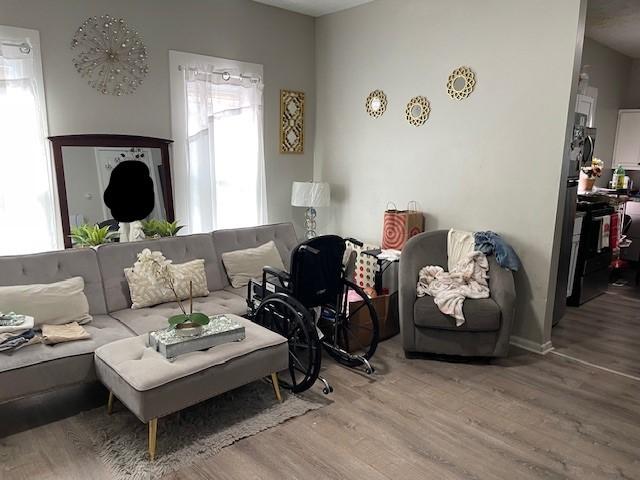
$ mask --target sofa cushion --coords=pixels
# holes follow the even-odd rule
[[[242,287],[236,288],[231,285],[226,285],[223,290],[232,293],[245,299],[247,298],[248,290],[248,286],[244,286]]]
[[[54,325],[60,325],[75,322],[82,324],[90,322],[92,317],[89,313],[89,305],[84,290],[84,279],[78,276],[52,283],[9,286],[0,286],[0,311],[12,311],[33,317],[36,328],[45,324]]]
[[[109,367],[126,383],[138,391],[145,391],[160,387],[168,383],[213,367],[230,362],[237,358],[264,349],[288,343],[285,338],[244,318],[233,318],[245,328],[246,338],[239,342],[228,342],[205,350],[183,354],[170,361],[150,347],[146,335],[126,339],[106,345],[96,350],[95,357]],[[278,369],[287,368],[286,354],[281,354]],[[264,375],[278,370],[272,370],[261,374]]]
[[[217,254],[221,256],[223,253],[250,248],[254,248],[264,244],[270,240],[274,241],[284,265],[285,269],[289,269],[291,251],[299,242],[294,228],[291,223],[276,224],[237,229],[219,230],[212,233],[214,243]],[[223,273],[224,277],[225,286],[230,284],[224,272],[224,267],[220,258],[220,269]]]
[[[279,270],[284,270],[284,264],[273,240],[257,247],[221,253],[224,266],[230,282],[234,288],[240,288],[246,286],[251,279],[261,277],[264,267],[269,266]]]
[[[168,318],[181,312],[176,302],[171,302],[151,307],[134,310],[127,308],[110,314],[125,325],[133,332],[139,335],[163,328],[168,327]],[[196,298],[193,299],[193,310],[210,315],[229,313],[240,315],[246,314],[248,309],[245,298],[239,296],[224,290],[211,292],[209,296]]]
[[[456,322],[454,318],[448,315],[442,313],[434,302],[432,297],[428,295],[417,299],[414,305],[414,322],[416,326],[425,328],[449,330],[462,331],[472,331],[479,332],[499,330],[500,326],[501,314],[500,309],[496,302],[491,298],[483,299],[465,299],[463,306],[463,312],[465,319],[465,323],[459,327],[456,326]]]
[[[288,362],[288,346],[286,338],[247,320],[238,317],[237,321],[244,325],[246,337],[243,341],[226,343],[206,350],[184,354],[170,361],[149,347],[146,335],[115,342],[98,349],[95,354],[95,365],[97,376],[110,391],[132,412],[143,422],[178,411],[207,399],[287,368]]]
[[[222,289],[227,283],[213,245],[211,234],[198,234],[194,235],[172,237],[119,244],[108,244],[100,246],[97,250],[98,258],[104,281],[106,303],[109,313],[131,307],[131,302],[128,285],[125,276],[124,269],[132,266],[137,259],[137,255],[145,248],[155,251],[161,251],[165,257],[176,264],[198,259],[204,259],[208,289],[212,291]]]
[[[191,297],[200,297],[209,295],[206,277],[204,260],[198,259],[180,264],[171,263],[167,267],[173,286],[173,291],[166,279],[158,278],[157,272],[146,265],[141,265],[139,261],[131,268],[125,269],[125,275],[129,287],[132,304],[131,308],[137,309],[156,305],[176,300],[176,295],[181,300]]]
[[[6,256],[0,257],[0,286],[39,284],[49,284],[78,276],[84,278],[84,291],[88,301],[90,314],[94,315],[107,313],[104,297],[104,292],[96,252],[91,248],[60,251],[17,256]]]
[[[8,371],[22,368],[67,357],[82,355],[92,355],[96,348],[113,341],[133,336],[131,332],[117,320],[106,315],[95,315],[91,323],[84,325],[85,330],[92,336],[88,339],[51,345],[37,344],[24,347],[10,354],[0,354],[0,372]],[[0,391],[14,388],[10,385],[3,386],[0,379]]]

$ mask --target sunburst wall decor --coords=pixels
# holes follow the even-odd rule
[[[71,49],[76,51],[73,61],[74,66],[83,78],[87,79],[88,84],[103,94],[114,95],[118,96],[132,93],[141,85],[149,70],[147,50],[138,33],[121,18],[117,19],[107,14],[99,16],[89,17],[76,31],[71,42]]]

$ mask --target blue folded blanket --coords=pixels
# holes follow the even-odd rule
[[[497,263],[502,267],[514,271],[518,271],[521,265],[521,262],[518,256],[511,246],[507,243],[497,234],[491,231],[483,231],[474,233],[475,246],[475,250],[479,251],[488,256],[494,253]]]

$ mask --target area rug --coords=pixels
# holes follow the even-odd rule
[[[239,440],[253,435],[331,403],[328,399],[308,390],[301,396],[291,394],[283,390],[283,404],[276,401],[271,384],[259,381],[219,396],[159,420],[157,436],[158,448],[155,461],[150,462],[147,455],[148,427],[142,423],[120,403],[115,401],[113,415],[106,415],[106,408],[100,408],[84,412],[76,417],[72,440],[85,449],[88,443],[113,474],[115,480],[132,480],[158,478],[218,452]]]

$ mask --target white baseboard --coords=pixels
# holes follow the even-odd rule
[[[553,350],[552,341],[545,342],[544,344],[539,344],[530,340],[517,336],[511,336],[510,344],[528,351],[539,354],[544,355],[552,351]]]

